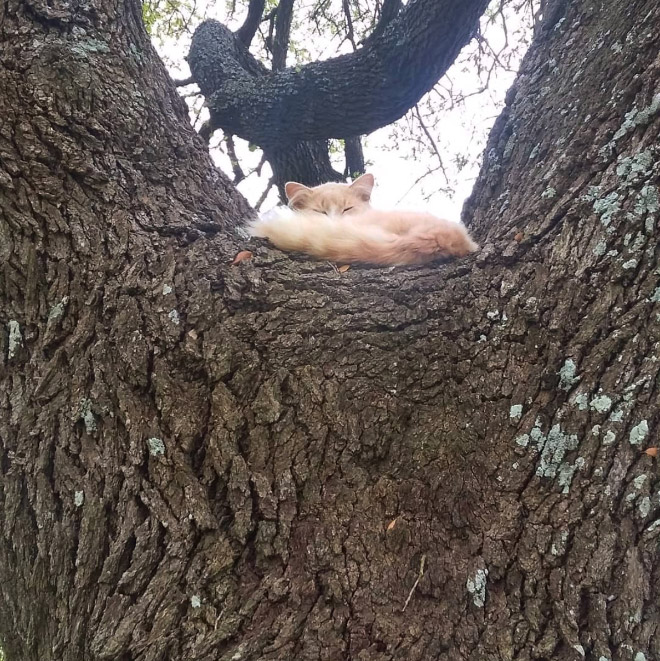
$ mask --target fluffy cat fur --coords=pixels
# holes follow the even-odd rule
[[[328,183],[312,188],[293,182],[286,183],[285,190],[291,211],[280,209],[253,222],[247,229],[254,236],[266,238],[281,250],[302,252],[315,257],[340,263],[360,262],[383,265],[419,264],[441,257],[463,257],[479,248],[462,224],[438,218],[428,213],[396,210],[387,211],[372,208],[369,203],[374,183],[373,174],[364,174],[351,184]]]

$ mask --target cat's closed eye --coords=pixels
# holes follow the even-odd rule
[[[344,209],[343,209],[342,213],[345,213],[352,210],[354,207],[350,206],[352,207],[348,207]]]

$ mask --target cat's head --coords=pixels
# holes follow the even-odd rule
[[[289,202],[289,207],[298,211],[309,211],[336,216],[353,213],[368,207],[374,183],[374,177],[370,174],[364,174],[350,184],[334,183],[327,183],[311,188],[296,182],[288,182],[285,186],[286,195]]]

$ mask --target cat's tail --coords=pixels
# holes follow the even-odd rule
[[[424,222],[403,234],[396,234],[377,225],[360,222],[359,216],[329,217],[321,214],[298,212],[283,212],[260,218],[247,227],[252,236],[267,238],[281,250],[302,252],[318,258],[340,263],[359,262],[386,265],[418,264],[447,256],[461,257],[477,250],[478,246],[470,237],[465,227],[461,224],[432,217],[425,214]]]

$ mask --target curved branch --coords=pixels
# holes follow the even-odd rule
[[[218,22],[207,21],[200,25],[193,38],[188,59],[193,74],[207,100],[213,125],[259,145],[284,144],[296,141],[345,137],[348,126],[354,135],[367,134],[398,119],[426,93],[448,69],[461,49],[470,40],[488,0],[412,0],[386,28],[381,36],[354,53],[263,76],[245,70],[233,55],[238,51],[233,34]]]

